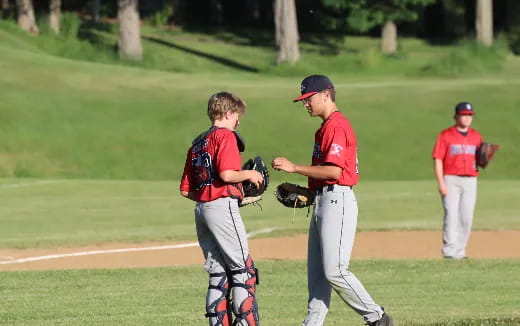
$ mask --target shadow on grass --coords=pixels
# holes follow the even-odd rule
[[[77,37],[81,40],[88,42],[98,49],[107,51],[113,53],[115,56],[117,53],[117,40],[114,36],[114,31],[115,27],[113,24],[101,22],[83,21],[79,28]]]
[[[142,38],[147,40],[153,42],[183,51],[187,53],[195,55],[211,60],[215,62],[232,68],[249,72],[260,72],[257,68],[241,64],[235,61],[222,57],[210,54],[200,51],[183,46],[174,43],[170,41],[166,41],[155,37],[147,36],[142,35]]]
[[[185,30],[195,33],[205,34],[215,39],[231,44],[242,46],[248,46],[274,48],[276,47],[275,34],[274,30],[270,29],[238,28],[221,27],[217,26],[205,27],[199,27],[189,26]],[[305,50],[308,52],[313,52],[325,55],[336,55],[342,53],[355,53],[360,52],[354,49],[344,47],[343,42],[345,35],[340,33],[329,33],[325,34],[313,33],[300,33],[300,41],[312,45],[312,48]]]

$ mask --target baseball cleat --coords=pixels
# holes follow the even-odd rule
[[[391,317],[386,313],[384,313],[380,320],[366,324],[369,326],[393,326],[393,321]]]

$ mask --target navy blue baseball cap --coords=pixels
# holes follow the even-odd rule
[[[321,75],[312,75],[307,77],[302,81],[301,86],[301,96],[300,96],[292,101],[295,102],[303,100],[317,93],[326,89],[333,89],[334,87],[332,83],[328,77]]]
[[[459,102],[455,107],[455,114],[458,115],[473,115],[474,113],[473,107],[471,103],[467,102]]]

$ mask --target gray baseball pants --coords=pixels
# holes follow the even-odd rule
[[[366,321],[371,322],[379,320],[383,314],[382,307],[376,304],[362,284],[348,268],[356,231],[358,211],[357,202],[354,193],[350,187],[334,185],[333,190],[329,191],[324,187],[323,193],[316,196],[313,216],[309,227],[308,250],[308,289],[309,293],[308,314],[303,323],[304,326],[318,326],[323,324],[330,305],[332,288],[340,296],[343,301],[359,314],[363,316]]]
[[[449,257],[459,259],[466,257],[466,247],[470,236],[473,220],[474,211],[477,195],[477,177],[467,177],[451,175],[445,175],[444,179],[447,189],[447,195],[442,199],[444,210],[443,239],[443,244],[442,253],[444,257]]]
[[[204,265],[205,269],[210,275],[210,288],[208,290],[206,298],[206,306],[209,307],[217,301],[222,295],[222,291],[215,289],[222,280],[222,276],[217,276],[220,274],[240,270],[246,268],[246,261],[249,255],[249,251],[247,239],[247,233],[240,214],[237,200],[227,197],[208,202],[197,202],[195,209],[195,214],[196,228],[199,244],[206,260]],[[242,287],[231,287],[231,293],[233,306],[233,310],[237,315],[240,309],[239,305],[249,296],[248,291]],[[239,273],[231,275],[233,284],[244,284],[249,277],[247,273]],[[211,317],[208,324],[213,325],[217,324],[217,318]],[[244,320],[237,325],[248,325]]]

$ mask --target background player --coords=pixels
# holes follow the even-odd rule
[[[384,312],[382,307],[375,303],[361,283],[348,268],[356,230],[358,210],[356,198],[352,188],[358,181],[358,169],[356,136],[349,122],[337,108],[335,101],[335,90],[329,78],[319,75],[313,75],[304,79],[301,84],[301,96],[293,101],[302,101],[311,117],[320,117],[323,121],[321,127],[315,134],[315,141],[312,157],[312,166],[298,165],[283,157],[275,158],[272,163],[273,168],[290,173],[297,173],[308,177],[308,188],[316,193],[314,211],[309,229],[308,250],[308,287],[309,293],[308,314],[302,325],[323,325],[330,303],[332,289],[370,325],[385,326],[392,325],[392,319]]]
[[[433,151],[434,170],[443,204],[444,210],[443,241],[442,253],[445,258],[460,259],[466,258],[466,246],[470,235],[477,192],[477,180],[478,170],[476,162],[476,152],[482,142],[482,136],[474,129],[470,128],[474,113],[473,106],[467,102],[460,102],[455,107],[455,125],[442,131],[437,138]]]
[[[195,218],[198,240],[206,260],[205,268],[209,275],[209,284],[206,300],[206,311],[210,326],[231,326],[233,318],[230,305],[230,290],[232,298],[232,309],[236,317],[236,325],[259,326],[259,317],[256,299],[257,272],[249,252],[246,231],[239,210],[238,201],[242,199],[242,181],[249,180],[257,186],[262,182],[262,174],[253,170],[241,170],[242,163],[240,153],[244,148],[243,142],[235,131],[239,124],[239,117],[246,111],[246,105],[241,99],[230,93],[220,92],[211,96],[208,103],[208,115],[212,123],[211,128],[197,137],[189,149],[180,186],[181,195],[196,201]]]

